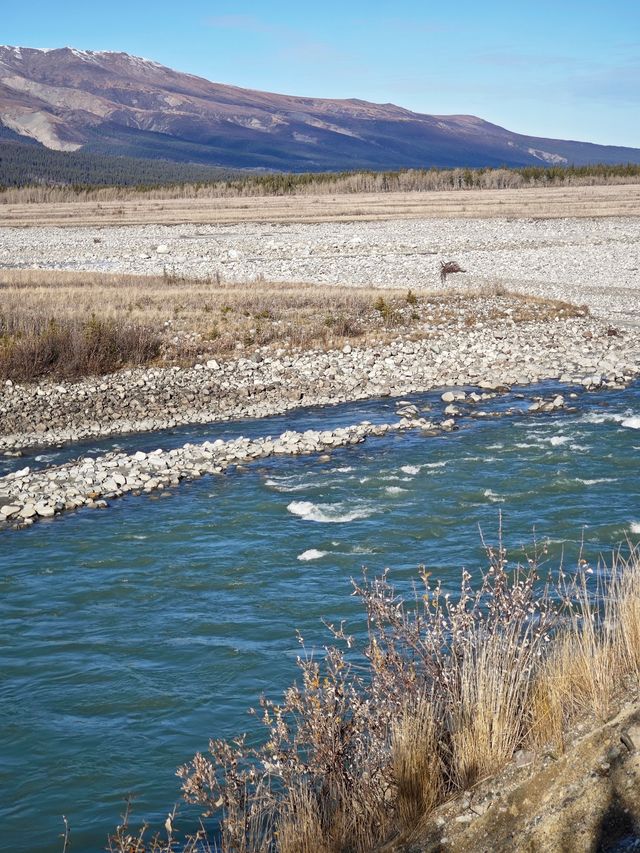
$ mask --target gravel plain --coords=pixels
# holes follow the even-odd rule
[[[640,219],[629,217],[561,219],[435,219],[362,222],[332,222],[312,224],[156,225],[97,227],[41,227],[0,229],[0,266],[149,274],[169,273],[190,278],[222,277],[225,281],[246,281],[261,277],[271,281],[308,282],[336,285],[396,287],[439,291],[439,261],[456,260],[467,272],[447,280],[446,288],[472,288],[498,284],[509,290],[586,304],[595,316],[609,322],[637,325],[640,321]]]
[[[467,328],[462,313],[423,339],[398,337],[397,341],[330,351],[259,352],[187,367],[143,368],[72,382],[5,383],[0,389],[0,452],[19,456],[23,449],[99,435],[155,430],[183,424],[269,415],[303,405],[322,405],[377,396],[397,396],[433,388],[472,386],[490,391],[552,379],[589,388],[622,386],[640,375],[640,347],[636,328],[640,318],[640,222],[635,218],[540,219],[438,219],[272,225],[261,224],[100,227],[0,228],[0,266],[11,267],[150,274],[244,282],[259,279],[351,287],[372,286],[434,292],[444,290],[499,293],[512,291],[587,305],[593,316],[516,323],[507,311],[499,321],[483,321]],[[9,522],[28,524],[31,520],[128,491],[154,486],[153,472],[145,470],[154,460],[102,459],[100,479],[89,477],[92,461],[35,474],[0,478],[0,513]],[[171,457],[168,483],[227,467],[219,448],[202,468],[203,448],[185,449]],[[438,269],[444,260],[456,260],[466,271],[441,283]],[[313,447],[303,444],[287,452],[318,451],[324,443],[313,438]],[[370,431],[366,428],[339,440],[362,440]],[[124,466],[113,483],[110,471]],[[167,477],[155,478],[162,488]],[[455,424],[455,406],[449,413]]]

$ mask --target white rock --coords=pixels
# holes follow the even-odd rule
[[[37,515],[44,518],[49,518],[55,516],[55,511],[54,507],[47,503],[40,502],[35,505],[35,510]]]
[[[5,518],[9,518],[13,516],[19,512],[21,508],[21,505],[11,504],[0,506],[0,514]]]

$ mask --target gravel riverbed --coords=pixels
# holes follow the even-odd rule
[[[492,299],[489,285],[588,305],[593,316],[515,322],[503,305],[494,322],[489,307],[470,328],[462,310],[425,334],[327,351],[288,352],[266,348],[225,360],[210,359],[190,367],[139,368],[78,381],[6,382],[0,387],[0,452],[18,456],[22,449],[100,436],[169,429],[181,425],[277,414],[302,405],[321,405],[458,386],[472,386],[489,391],[552,379],[589,388],[622,386],[640,374],[640,346],[634,326],[640,315],[640,244],[637,219],[437,220],[302,225],[166,226],[0,229],[0,265],[153,274],[165,270],[187,277],[221,276],[228,281],[242,281],[261,276],[274,281],[314,281],[320,285],[369,286],[440,289],[439,260],[456,259],[468,272],[445,282],[448,289],[486,287],[488,303]],[[12,517],[40,506],[46,516],[75,500],[92,501],[91,489],[66,499],[54,489],[58,474],[26,474],[25,487],[33,476],[36,490],[19,498],[0,481]],[[192,471],[189,453],[183,447],[178,470]],[[211,465],[220,465],[217,451]]]
[[[318,461],[330,461],[330,451],[395,431],[420,430],[425,437],[456,429],[458,418],[466,413],[476,417],[491,417],[482,407],[483,402],[497,397],[496,392],[455,390],[444,391],[440,399],[446,405],[440,416],[433,417],[430,406],[420,408],[409,401],[396,401],[397,422],[377,424],[367,421],[331,430],[286,431],[278,436],[253,439],[240,436],[230,440],[205,441],[168,450],[158,449],[152,452],[112,452],[96,457],[79,458],[59,465],[32,471],[28,465],[0,478],[0,524],[10,524],[20,528],[29,526],[39,519],[52,517],[59,513],[85,507],[96,509],[107,507],[109,500],[131,493],[140,494],[177,486],[183,480],[193,480],[207,474],[222,474],[231,466],[239,466],[272,456],[292,456],[322,453]],[[555,394],[549,398],[539,397],[524,404],[530,412],[551,412],[565,408],[565,395]],[[501,414],[512,414],[523,410],[512,407]]]
[[[188,277],[222,276],[227,281],[247,281],[260,276],[273,281],[298,281],[349,285],[440,289],[439,260],[456,259],[468,273],[448,281],[447,288],[498,283],[509,289],[588,305],[594,315],[608,321],[637,324],[640,320],[640,219],[626,218],[520,219],[437,219],[307,224],[159,225],[76,228],[34,227],[22,229],[0,228],[0,266],[13,266],[162,275],[163,270]]]

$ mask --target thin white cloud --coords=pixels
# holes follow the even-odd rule
[[[350,63],[355,57],[337,49],[330,43],[310,38],[306,32],[286,25],[274,24],[252,15],[236,14],[225,14],[207,18],[206,25],[213,28],[242,31],[267,36],[273,44],[273,57],[285,61],[293,61],[306,65],[319,62]]]
[[[278,28],[252,15],[236,14],[226,14],[217,16],[209,17],[205,20],[206,25],[213,28],[241,30],[246,32],[250,32],[268,34],[277,34]]]
[[[496,50],[475,54],[474,60],[482,65],[512,68],[520,68],[533,67],[539,72],[541,65],[569,66],[584,65],[581,60],[576,60],[575,56],[546,54],[530,54],[507,50]]]
[[[585,100],[603,101],[609,104],[613,102],[619,105],[628,105],[640,109],[640,61],[627,64],[604,68],[589,74],[582,75],[573,79],[570,83],[571,92],[575,97]]]

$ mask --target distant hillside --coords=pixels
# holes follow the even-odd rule
[[[62,152],[49,149],[37,143],[31,144],[12,141],[4,141],[0,134],[0,187],[17,187],[31,184],[99,186],[156,186],[174,184],[210,182],[234,177],[237,173],[226,169],[196,165],[183,164],[166,161],[79,152]]]
[[[124,53],[87,51],[70,48],[47,50],[0,46],[0,126],[24,139],[36,140],[50,149],[64,151],[161,159],[236,169],[257,168],[275,171],[308,172],[399,168],[510,167],[628,163],[640,163],[640,149],[595,145],[588,143],[523,136],[471,115],[432,115],[415,113],[393,104],[375,104],[356,99],[338,100],[299,97],[249,90],[212,82]]]

